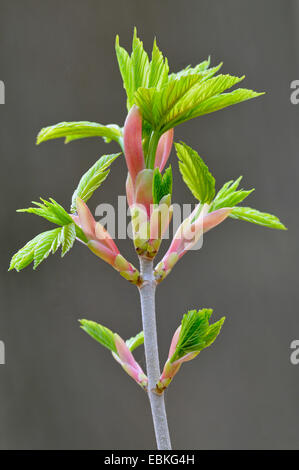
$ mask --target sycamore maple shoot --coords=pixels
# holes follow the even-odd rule
[[[134,30],[131,56],[120,44],[117,36],[115,45],[117,58],[127,98],[127,116],[123,127],[115,124],[105,125],[93,122],[62,122],[42,129],[37,136],[37,144],[53,139],[63,137],[67,143],[87,137],[102,137],[106,143],[116,140],[122,153],[101,156],[80,179],[72,197],[70,209],[66,210],[52,198],[34,202],[32,207],[20,211],[42,216],[57,227],[37,235],[12,257],[10,270],[20,271],[32,262],[34,270],[51,254],[61,248],[61,256],[65,255],[77,240],[97,256],[109,264],[127,280],[138,287],[140,293],[143,331],[125,341],[116,333],[96,322],[84,319],[80,320],[81,328],[111,352],[113,357],[121,366],[149,396],[158,449],[171,449],[164,399],[164,392],[180,369],[183,363],[192,360],[204,349],[214,342],[222,327],[225,317],[211,323],[212,309],[204,308],[190,310],[183,316],[181,324],[174,333],[168,356],[161,374],[159,364],[155,312],[155,289],[173,269],[182,256],[194,246],[202,235],[229,217],[271,228],[285,230],[285,226],[274,216],[240,204],[254,191],[240,189],[241,177],[227,182],[216,192],[214,178],[198,152],[182,141],[174,143],[174,128],[184,122],[258,96],[262,94],[243,88],[230,89],[245,78],[219,73],[222,64],[211,67],[210,59],[203,61],[194,67],[188,66],[178,72],[170,73],[167,59],[162,55],[155,40],[150,59]],[[103,226],[95,220],[87,205],[88,201],[109,175],[110,165],[124,153],[128,171],[126,185],[127,198],[132,220],[134,246],[140,262],[140,271],[129,261],[122,256],[115,242]],[[182,222],[162,259],[153,267],[164,234],[172,218],[172,170],[168,162],[173,145],[176,151],[179,167],[183,180],[197,201],[194,211]],[[146,362],[146,374],[134,358],[133,351],[144,343]]]

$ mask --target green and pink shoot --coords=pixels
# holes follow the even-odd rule
[[[270,228],[285,230],[285,226],[274,216],[249,207],[239,206],[253,191],[240,189],[241,177],[227,182],[216,193],[215,180],[199,153],[181,141],[174,144],[182,177],[197,202],[194,211],[181,223],[161,261],[154,266],[154,262],[162,241],[172,219],[172,166],[166,167],[173,146],[174,128],[187,121],[262,95],[251,90],[240,88],[227,91],[245,78],[218,73],[222,64],[210,67],[210,59],[203,61],[194,67],[189,66],[177,72],[169,73],[168,60],[164,58],[155,40],[151,57],[146,53],[135,29],[133,39],[131,56],[119,43],[116,37],[116,54],[127,97],[127,116],[123,127],[113,124],[105,125],[88,121],[63,122],[44,128],[38,133],[37,144],[50,140],[63,137],[66,143],[89,137],[102,137],[106,143],[116,141],[124,155],[127,166],[126,194],[131,216],[134,246],[140,265],[140,272],[122,256],[114,241],[104,226],[95,220],[87,205],[88,201],[109,175],[111,165],[121,154],[104,155],[82,176],[72,197],[70,211],[66,210],[53,199],[41,199],[30,208],[18,210],[40,216],[55,224],[55,228],[39,234],[31,240],[12,257],[10,268],[19,271],[34,262],[34,270],[52,253],[61,248],[61,256],[65,255],[77,240],[102,260],[109,264],[139,290],[140,296],[143,331],[125,341],[117,334],[96,322],[88,320],[80,320],[81,328],[95,340],[109,350],[126,373],[147,393],[150,403],[158,449],[171,449],[171,444],[164,399],[164,393],[184,363],[193,359],[204,349],[214,342],[220,331],[224,321],[224,317],[210,325],[211,309],[203,308],[188,311],[174,334],[167,359],[161,374],[158,350],[155,305],[155,291],[181,258],[189,251],[198,256],[195,249],[202,240],[202,236],[228,218],[242,220]],[[146,363],[146,375],[134,358],[132,352],[144,343]],[[126,433],[128,422],[123,428]]]

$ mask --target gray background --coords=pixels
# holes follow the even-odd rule
[[[83,140],[64,146],[62,141],[54,141],[35,147],[35,136],[41,127],[64,120],[82,120],[123,123],[125,116],[125,97],[114,53],[114,37],[119,32],[122,46],[130,47],[133,25],[137,26],[146,48],[150,50],[154,34],[173,71],[197,62],[211,54],[213,64],[224,61],[223,72],[247,76],[243,86],[268,92],[264,97],[192,121],[176,129],[175,138],[185,140],[199,151],[216,177],[219,186],[229,179],[244,175],[244,186],[257,189],[248,202],[251,206],[274,213],[289,226],[289,232],[281,232],[231,220],[209,233],[200,252],[187,255],[157,291],[157,308],[161,362],[165,359],[173,331],[189,307],[214,307],[215,320],[225,313],[228,319],[215,345],[201,354],[197,360],[184,366],[167,393],[167,408],[174,447],[183,449],[298,448],[299,424],[298,408],[299,368],[290,364],[290,342],[299,338],[298,299],[298,107],[290,103],[290,82],[298,78],[298,1],[159,1],[33,0],[0,0],[0,78],[6,84],[6,104],[0,107],[1,193],[1,294],[0,339],[5,342],[7,364],[0,366],[0,448],[5,449],[133,449],[154,447],[152,423],[146,396],[102,348],[79,329],[77,319],[84,317],[98,321],[127,338],[141,329],[138,292],[109,267],[77,244],[62,262],[57,254],[44,262],[35,273],[30,267],[20,273],[6,273],[11,255],[37,233],[51,226],[35,216],[14,213],[40,196],[52,196],[66,207],[81,174],[102,154],[117,151],[117,144],[106,145],[100,140]],[[123,158],[114,164],[110,177],[90,203],[93,210],[101,202],[117,202],[117,194],[123,194],[126,170]],[[194,203],[179,176],[175,157],[172,153],[175,184],[173,201]],[[119,245],[126,256],[137,262],[130,241],[121,241]],[[144,355],[141,348],[136,355],[144,367]]]

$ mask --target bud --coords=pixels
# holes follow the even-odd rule
[[[214,323],[210,324],[209,320],[214,310],[205,308],[200,310],[191,310],[184,315],[180,326],[174,334],[169,351],[168,358],[164,366],[162,374],[159,381],[156,386],[156,393],[161,394],[168,386],[179,370],[182,364],[195,358],[201,351],[209,346],[214,342],[218,335],[224,322],[225,317]]]
[[[160,246],[162,237],[166,230],[170,222],[172,215],[171,196],[167,195],[163,197],[158,205],[153,204],[152,186],[153,184],[153,170],[148,169],[144,169],[137,175],[134,186],[131,178],[128,174],[126,186],[128,203],[130,207],[134,242],[135,248],[138,255],[152,260],[156,255]]]
[[[134,203],[134,188],[133,184],[132,179],[129,173],[128,172],[126,183],[126,191],[127,199],[129,207],[131,207]]]
[[[173,355],[175,351],[181,330],[181,326],[179,326],[174,334],[169,351],[168,358],[164,366],[162,374],[158,383],[157,383],[155,392],[158,394],[162,394],[167,387],[169,385],[173,378],[180,368],[180,364],[171,364],[170,359]]]
[[[89,240],[91,239],[95,239],[95,224],[96,224],[95,220],[90,211],[88,207],[84,201],[78,197],[76,200],[76,206],[78,214],[79,220],[80,225],[84,233]]]
[[[124,127],[124,152],[128,170],[131,177],[134,185],[138,173],[145,168],[144,156],[142,146],[142,117],[139,109],[135,104],[130,110],[127,116]]]
[[[209,205],[204,203],[203,207],[199,204],[191,214],[189,217],[184,220],[178,229],[167,252],[161,262],[157,266],[155,270],[155,275],[157,282],[161,282],[169,273],[176,262],[188,251],[196,244],[202,235],[225,220],[231,212],[232,208],[221,208],[208,214]]]
[[[112,252],[109,247],[97,240],[89,240],[87,244],[88,247],[94,254],[102,259],[109,264],[114,267],[114,264],[117,253]]]
[[[148,380],[142,369],[136,361],[133,355],[127,345],[119,335],[115,333],[114,336],[115,344],[118,354],[112,353],[115,359],[123,368],[144,390],[147,390]]]
[[[142,145],[142,117],[139,108],[134,105],[130,110],[126,119],[124,127],[124,149],[127,166],[129,172],[126,183],[126,189],[128,204],[131,210],[134,244],[138,255],[152,260],[156,255],[161,243],[161,239],[172,217],[172,208],[169,208],[170,204],[170,198],[164,203],[168,205],[167,210],[157,209],[153,209],[153,169],[145,168],[145,162]],[[173,128],[162,135],[160,139],[157,147],[154,166],[163,169],[169,157],[173,141]]]
[[[94,254],[109,264],[121,274],[125,278],[134,284],[139,285],[141,281],[139,271],[130,264],[120,253],[112,238],[108,232],[100,223],[95,221],[87,205],[79,198],[77,198],[78,221],[83,231],[88,239],[87,246]]]
[[[151,206],[153,203],[152,187],[153,183],[153,170],[149,169],[143,169],[138,175],[135,181],[134,198],[134,202],[141,205],[146,209],[148,216],[150,216]]]
[[[204,233],[215,227],[222,222],[228,217],[231,212],[233,208],[221,208],[206,215],[203,222],[203,229]]]
[[[169,158],[173,142],[174,129],[170,129],[170,130],[163,134],[160,139],[157,148],[155,159],[155,169],[157,166],[160,170],[161,173],[163,170]]]
[[[171,200],[171,196],[167,195],[161,199],[160,203],[154,208],[151,214],[150,222],[150,226],[151,234],[150,232],[151,239],[157,239],[161,240],[164,234],[167,229],[172,217],[173,212],[173,208],[170,204]]]

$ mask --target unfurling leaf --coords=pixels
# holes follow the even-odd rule
[[[148,84],[149,88],[153,87],[159,89],[168,82],[168,74],[169,70],[167,58],[164,58],[162,54],[157,45],[156,40],[154,40],[152,54],[149,71]]]
[[[109,329],[93,321],[83,319],[79,320],[82,329],[87,333],[94,339],[111,351],[118,354],[117,349],[115,343],[115,334]],[[125,342],[127,346],[131,352],[144,343],[144,337],[143,330],[134,337],[132,337]]]
[[[171,166],[169,166],[165,171],[163,177],[160,172],[159,168],[155,168],[153,176],[153,185],[152,189],[153,193],[153,203],[155,204],[159,204],[163,197],[172,194],[172,173]]]
[[[10,263],[9,271],[13,269],[14,269],[18,272],[26,267],[33,261],[34,257],[34,252],[35,248],[39,241],[42,237],[43,234],[38,234],[35,238],[31,240],[22,248],[16,253],[13,256]]]
[[[180,143],[176,143],[175,146],[179,160],[179,166],[184,181],[194,196],[196,198],[202,203],[209,203],[213,200],[215,193],[215,180],[209,171],[208,167],[205,164],[202,159],[195,150],[185,144],[182,142]]]
[[[182,123],[198,116],[212,112],[242,101],[258,96],[259,94],[252,91],[239,89],[229,93],[222,93],[226,90],[241,81],[244,77],[236,77],[229,75],[220,75],[206,79],[206,73],[199,72],[193,74],[187,73],[168,80],[167,84],[160,90],[153,88],[140,87],[135,94],[135,102],[139,107],[142,113],[143,118],[149,123],[154,130],[164,132]]]
[[[261,212],[255,209],[248,207],[235,207],[232,211],[230,215],[232,218],[249,222],[274,229],[287,230],[284,224],[281,223],[279,219],[275,216],[270,214]]]
[[[218,335],[225,319],[225,317],[222,318],[217,322],[211,325],[209,324],[209,320],[213,311],[212,309],[203,309],[198,311],[194,310],[190,311],[183,317],[178,341],[174,352],[169,361],[172,363],[190,353],[194,353],[196,354],[213,343]]]
[[[83,319],[78,321],[81,323],[81,328],[94,339],[111,351],[117,354],[117,350],[115,345],[114,334],[111,330],[93,321]]]
[[[34,214],[42,217],[53,223],[57,224],[62,226],[73,222],[72,217],[66,212],[64,208],[53,199],[49,197],[49,201],[41,198],[39,199],[43,202],[31,202],[38,207],[33,207],[22,209],[17,210],[17,212],[25,212]]]
[[[215,74],[220,68],[221,68],[222,64],[221,62],[218,66],[212,68],[208,68],[210,67],[210,57],[206,60],[205,60],[199,64],[194,67],[188,66],[178,72],[169,74],[169,79],[176,79],[176,80],[184,76],[190,75],[201,74],[204,79],[209,78]]]
[[[141,332],[136,335],[135,337],[131,337],[130,339],[126,340],[126,343],[131,352],[133,352],[136,348],[144,343],[144,334],[142,330]]]
[[[76,200],[78,197],[85,202],[87,202],[94,192],[102,183],[108,175],[110,170],[108,168],[112,163],[121,153],[116,154],[105,155],[100,158],[81,178],[77,187],[73,194],[72,199],[71,211],[74,212],[76,211]]]
[[[61,233],[62,251],[61,256],[64,257],[67,252],[71,249],[76,239],[76,227],[74,223],[63,226]]]
[[[224,184],[217,194],[210,208],[210,212],[224,207],[233,207],[240,203],[252,193],[255,189],[247,190],[237,190],[239,184],[242,179],[242,175],[235,181],[232,180]]]
[[[61,244],[61,237],[62,229],[58,228],[42,233],[35,247],[34,252],[34,269],[36,269],[42,261],[48,257],[51,252],[54,254],[57,250]]]
[[[228,93],[222,93],[218,95],[210,97],[210,98],[204,101],[193,109],[180,123],[198,117],[202,115],[208,114],[245,101],[251,99],[258,97],[264,94],[264,92],[256,92],[248,89],[244,89],[240,88]]]
[[[85,121],[80,121],[78,122],[61,122],[54,125],[42,128],[37,137],[37,145],[46,141],[58,138],[65,138],[65,143],[69,143],[71,141],[83,138],[92,137],[102,137],[108,144],[112,139],[120,144],[122,137],[122,129],[115,124],[107,125],[106,126],[98,123]]]
[[[137,31],[135,27],[132,46],[132,52],[131,57],[126,50],[119,45],[119,38],[117,35],[115,46],[117,58],[121,75],[123,80],[123,84],[127,95],[127,107],[129,111],[135,101],[135,92],[141,87],[154,87],[159,89],[167,82],[169,69],[168,66],[167,59],[164,59],[155,41],[153,46],[151,63],[145,50],[144,50],[142,41],[137,36]]]
[[[75,224],[70,214],[67,213],[64,208],[53,199],[49,197],[49,201],[41,198],[39,199],[43,202],[32,202],[38,207],[33,207],[22,209],[17,210],[17,212],[25,212],[34,214],[42,217],[49,221],[58,225],[63,226],[74,224],[76,233],[76,235],[79,239],[85,243],[88,241],[82,230],[79,226]]]
[[[82,319],[84,320],[79,320],[82,329],[94,339],[111,351],[114,359],[120,364],[127,374],[131,377],[145,390],[147,390],[148,381],[146,376],[132,354],[132,350],[136,348],[138,345],[143,343],[143,332],[139,333],[135,338],[132,338],[126,342],[117,334],[112,332],[111,330],[93,321]],[[128,342],[132,343],[130,349]]]
[[[73,222],[68,225],[44,232],[38,235],[30,241],[13,256],[10,265],[9,270],[15,269],[17,272],[27,267],[30,263],[34,261],[34,270],[38,267],[40,263],[48,257],[50,253],[54,254],[60,246],[62,249],[62,257],[70,250],[74,243],[76,236],[76,228]]]

